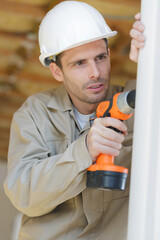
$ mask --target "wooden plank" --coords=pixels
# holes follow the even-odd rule
[[[108,18],[112,19],[132,19],[134,14],[138,12],[140,8],[140,1],[127,1],[127,3],[126,5],[126,1],[113,1],[109,0],[105,1],[99,0],[86,0],[85,2],[96,8],[97,10],[101,12],[101,14]]]
[[[6,142],[4,143],[8,142],[9,139],[10,129],[7,129],[7,130],[3,128],[0,128],[0,134],[1,132],[0,136],[0,140]],[[0,145],[0,147],[1,147],[1,146]]]
[[[1,18],[0,25],[0,30],[5,31],[13,32],[17,32],[24,33],[34,31],[36,27],[37,24],[37,27],[45,14],[45,12],[42,8],[29,5],[25,4],[11,3],[9,3],[2,1],[0,3],[0,20]]]
[[[22,15],[15,14],[13,15],[12,13],[0,11],[0,20],[1,18],[0,25],[0,30],[5,31],[21,33],[25,33],[27,32],[34,31],[35,29],[36,22],[34,17],[30,17]]]
[[[136,5],[138,4],[139,6],[141,2],[141,0],[120,0],[122,1],[116,0],[97,0],[97,2],[105,2],[118,3],[118,5],[121,1],[122,4],[129,5],[133,5],[131,6]]]
[[[7,131],[10,126],[11,122],[11,121],[12,120],[8,121],[5,119],[1,119],[0,122],[0,128],[7,129]]]
[[[50,0],[33,0],[35,1],[31,0],[7,0],[5,1],[12,3],[10,2],[17,3],[22,3],[38,6],[44,6],[50,4]]]
[[[62,83],[58,83],[57,81],[55,81],[48,83],[44,81],[42,82],[36,81],[36,82],[32,80],[33,81],[31,81],[27,79],[22,80],[22,79],[19,81],[18,81],[16,86],[18,90],[22,93],[27,96],[29,96],[35,93],[47,90],[49,89],[53,89],[59,86]]]
[[[0,108],[1,114],[5,115],[5,116],[11,113],[12,114],[15,110],[16,109],[17,109],[26,98],[26,96],[25,96],[20,92],[18,92],[15,88],[14,92],[13,90],[7,93],[7,92],[2,94],[1,92],[0,97]]]
[[[34,48],[37,43],[37,35],[36,37],[33,33],[31,36],[32,36],[32,39],[23,34],[16,34],[8,32],[0,31],[0,46],[1,54],[5,53],[5,55],[6,55],[11,52],[17,51],[20,47],[33,48]]]
[[[44,16],[45,12],[43,8],[36,6],[27,4],[20,2],[22,3],[16,2],[9,2],[2,0],[0,2],[0,12],[4,12],[5,14],[9,13],[7,14],[11,13],[12,16],[16,15],[20,15],[30,17],[34,17],[35,19],[40,18],[40,19]],[[2,22],[2,19],[1,20]],[[20,25],[20,22],[19,23]]]

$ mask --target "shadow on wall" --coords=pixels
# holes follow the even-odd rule
[[[7,169],[6,162],[0,160],[0,239],[3,240],[17,240],[18,238],[18,232],[20,224],[21,215],[14,207],[10,202],[6,195],[5,194],[3,187],[3,183],[7,172]]]

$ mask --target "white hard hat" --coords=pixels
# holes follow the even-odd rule
[[[39,58],[42,64],[46,67],[45,58],[51,57],[56,61],[56,55],[66,50],[77,46],[104,38],[108,38],[114,36],[117,32],[110,29],[106,23],[102,15],[94,8],[86,3],[82,2],[74,1],[63,1],[57,5],[52,9],[48,12],[42,21],[39,28],[39,42],[40,50],[41,54]]]

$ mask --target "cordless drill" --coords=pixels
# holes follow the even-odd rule
[[[128,169],[120,166],[114,165],[114,156],[112,156],[104,154],[100,154],[97,158],[96,163],[90,166],[87,170],[87,187],[94,188],[106,189],[115,190],[125,190],[126,183],[128,174]],[[133,91],[124,92],[115,94],[113,97],[106,101],[100,103],[97,108],[96,113],[96,117],[100,118],[105,117],[110,117],[118,119],[122,121],[129,119],[133,114],[133,113],[135,106],[135,96],[136,90],[131,90]],[[113,129],[118,132],[120,132],[120,131],[116,129],[111,127]]]

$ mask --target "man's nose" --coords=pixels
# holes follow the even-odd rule
[[[90,63],[89,66],[89,71],[88,69],[89,73],[89,78],[91,79],[95,79],[99,78],[100,74],[98,67],[96,63],[96,61],[95,63],[94,61]]]

